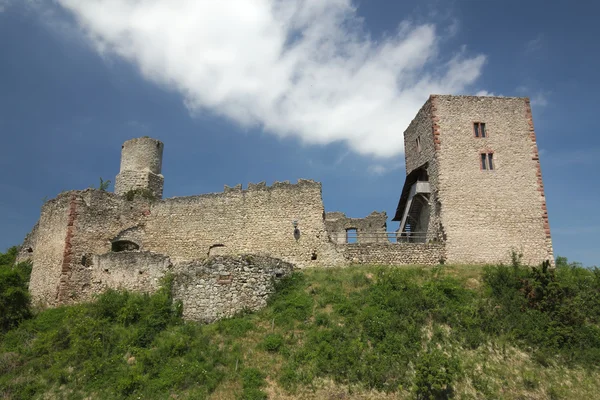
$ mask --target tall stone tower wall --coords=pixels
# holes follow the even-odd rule
[[[142,189],[148,189],[157,198],[162,198],[163,190],[164,178],[161,173],[163,151],[164,147],[162,142],[148,137],[130,139],[123,144],[122,149],[120,171],[116,178],[115,185],[115,194],[124,194],[131,190]]]
[[[443,233],[449,262],[474,263],[507,262],[512,251],[522,254],[524,263],[533,264],[554,259],[538,151],[529,102],[527,98],[459,96],[432,96],[406,132],[407,173],[427,162],[431,190],[430,205],[432,218],[440,227],[430,225],[430,229],[438,229]],[[485,135],[475,135],[474,124],[485,124]],[[421,134],[420,152],[416,148],[416,137]],[[492,154],[492,167],[488,164]]]

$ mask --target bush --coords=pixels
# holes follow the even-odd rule
[[[415,378],[414,389],[417,399],[448,399],[453,397],[454,393],[453,385],[458,375],[460,368],[458,360],[452,356],[448,356],[436,349],[421,354],[416,363],[416,374]]]
[[[245,368],[242,372],[242,378],[243,390],[242,394],[241,399],[246,400],[267,400],[267,395],[260,389],[266,385],[265,379],[266,375],[259,370],[254,368]]]
[[[600,273],[597,268],[587,269],[559,258],[557,268],[551,268],[547,262],[539,267],[522,267],[518,265],[490,267],[485,270],[483,278],[491,301],[484,310],[486,322],[484,326],[488,333],[499,335],[506,335],[536,349],[540,352],[560,356],[565,362],[600,363],[600,329],[597,324],[600,319]],[[537,359],[546,359],[541,354]]]
[[[283,337],[279,334],[268,334],[263,341],[263,345],[264,349],[270,352],[278,352],[282,346],[283,344]]]
[[[15,327],[22,321],[31,317],[30,298],[28,287],[31,271],[31,263],[20,263],[15,265],[16,258],[18,253],[18,247],[10,247],[6,253],[0,253],[0,331],[5,332]]]

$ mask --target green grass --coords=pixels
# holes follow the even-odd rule
[[[398,398],[438,399],[451,398],[593,398],[600,390],[600,272],[561,261],[556,269],[509,266],[472,267],[468,266],[406,267],[401,268],[374,266],[306,270],[280,282],[266,309],[207,325],[182,322],[179,307],[169,298],[168,281],[160,292],[152,296],[110,291],[91,303],[43,311],[3,335],[0,346],[0,397],[8,399],[55,398],[163,399],[175,395],[177,399]]]

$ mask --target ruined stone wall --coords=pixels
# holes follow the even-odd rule
[[[273,256],[300,266],[319,265],[329,266],[343,263],[343,258],[333,244],[329,242],[323,219],[324,214],[320,183],[302,180],[297,184],[277,183],[270,187],[263,184],[251,185],[246,191],[239,187],[226,189],[223,193],[150,201],[137,197],[131,201],[115,194],[92,189],[64,194],[44,206],[37,230],[33,255],[34,267],[31,286],[35,299],[49,305],[61,304],[85,300],[95,293],[94,285],[95,273],[90,264],[93,255],[100,255],[110,252],[113,240],[128,240],[136,243],[141,251],[150,251],[167,255],[175,261],[187,261],[206,258],[211,250],[220,254],[260,254]],[[292,223],[296,219],[301,235],[296,239]]]
[[[86,299],[90,298],[92,294],[99,294],[108,289],[123,289],[143,293],[152,293],[158,289],[166,273],[172,271],[172,265],[168,256],[149,252],[128,251],[115,253],[111,252],[99,255],[95,255],[87,262],[90,273],[90,280],[85,289]]]
[[[512,250],[522,253],[524,263],[536,264],[547,259],[553,260],[553,254],[535,136],[528,99],[521,98],[457,96],[432,96],[434,105],[433,120],[438,126],[437,156],[439,163],[439,197],[442,203],[441,216],[447,238],[448,262],[476,263],[508,262]],[[483,153],[493,153],[494,170],[481,170],[479,155]],[[473,122],[485,122],[487,138],[475,138]]]
[[[146,249],[169,255],[176,261],[197,259],[207,257],[211,248],[220,247],[220,254],[260,254],[269,255],[301,266],[316,265],[329,265],[335,261],[337,253],[328,239],[323,218],[324,211],[321,194],[321,184],[301,179],[297,184],[276,183],[269,187],[264,184],[251,185],[244,191],[241,187],[228,188],[222,193],[167,199],[153,204],[145,226],[144,245]],[[293,223],[298,220],[299,238],[295,239]]]
[[[433,116],[436,106],[436,98],[432,96],[421,108],[404,133],[406,172],[407,175],[426,164],[431,191],[430,198],[430,206],[428,215],[427,240],[444,240],[443,229],[440,219],[440,212],[442,205],[438,198],[439,176],[439,166],[436,149],[439,149],[439,127],[437,119]],[[420,152],[417,146],[417,138],[419,139],[420,145]]]
[[[30,288],[34,301],[46,305],[56,305],[90,298],[91,292],[92,271],[88,268],[92,255],[110,252],[112,239],[125,229],[141,225],[148,214],[149,202],[140,200],[126,201],[121,197],[114,194],[97,190],[89,189],[84,191],[74,191],[62,193],[55,199],[47,202],[44,206],[37,226],[31,259],[33,263]]]
[[[23,257],[19,261],[30,259],[33,265],[29,287],[34,304],[56,305],[58,300],[57,296],[63,265],[64,256],[68,249],[67,235],[70,205],[72,201],[72,192],[66,192],[61,194],[56,198],[47,202],[42,206],[41,216],[35,228],[25,241],[27,247],[33,250],[27,258]]]
[[[376,243],[362,244],[357,243],[343,245],[344,257],[349,264],[399,265],[436,265],[446,258],[444,243]]]
[[[188,320],[207,322],[212,322],[218,319],[230,317],[245,309],[255,311],[266,306],[268,296],[274,292],[274,281],[290,274],[293,270],[293,266],[280,260],[267,257],[245,255],[234,257],[213,257],[201,262],[193,262],[176,266],[176,271],[173,286],[174,299],[182,301],[183,309],[183,317]]]
[[[338,212],[327,212],[325,218],[325,225],[330,238],[333,243],[340,244],[347,243],[347,229],[356,229],[357,238],[355,239],[359,243],[373,243],[380,242],[387,243],[389,241],[386,235],[387,227],[387,214],[384,212],[379,213],[374,211],[365,218],[347,218],[344,213]]]

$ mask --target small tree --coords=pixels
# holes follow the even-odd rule
[[[111,181],[109,180],[104,181],[102,177],[100,177],[100,181],[99,188],[100,191],[106,191],[111,183]]]
[[[0,253],[0,332],[8,330],[17,326],[19,322],[31,316],[30,307],[30,298],[28,290],[28,284],[32,266],[28,263],[20,263],[15,265],[16,258],[18,251],[18,247],[10,247],[6,253]]]

